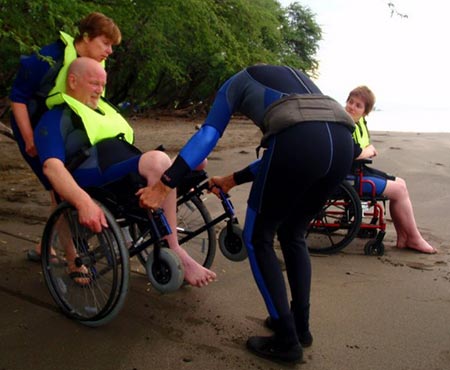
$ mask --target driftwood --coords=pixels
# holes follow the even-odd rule
[[[7,97],[1,97],[0,100],[0,119],[4,117],[7,113],[10,107],[9,101]],[[6,125],[0,120],[0,134],[12,139],[15,140],[15,138],[12,131],[10,127]]]
[[[12,128],[10,128],[0,121],[0,134],[4,135],[12,139],[13,140],[15,140],[15,138],[11,129]]]

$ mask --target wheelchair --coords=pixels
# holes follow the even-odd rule
[[[147,276],[154,288],[163,293],[172,292],[180,288],[184,280],[183,266],[178,256],[169,249],[164,237],[171,232],[162,210],[149,211],[140,207],[135,193],[143,184],[141,179],[127,177],[100,188],[86,189],[104,211],[109,226],[97,234],[79,223],[77,210],[67,202],[61,202],[50,216],[43,231],[41,260],[44,279],[51,295],[57,305],[66,316],[88,326],[95,327],[106,324],[116,317],[124,304],[129,284],[130,258],[136,256],[146,270]],[[231,202],[226,194],[221,193],[220,197],[224,212],[213,219],[201,198],[208,187],[207,175],[205,171],[193,171],[177,189],[177,232],[180,245],[199,263],[208,268],[212,265],[216,251],[216,233],[215,226],[222,221],[226,221],[226,225],[219,234],[219,248],[226,257],[234,261],[241,261],[248,256],[242,240],[242,233]],[[78,269],[82,269],[86,273],[77,273],[78,282],[70,276],[67,261],[71,261]]]
[[[343,181],[329,198],[321,210],[310,223],[306,236],[308,248],[311,253],[324,254],[331,254],[338,253],[346,247],[356,238],[369,239],[364,246],[364,255],[380,256],[384,254],[384,239],[386,227],[385,214],[387,197],[376,195],[375,184],[371,180],[363,178],[363,165],[373,162],[368,159],[355,161],[353,174],[349,176]],[[369,184],[370,192],[363,192],[363,184]]]

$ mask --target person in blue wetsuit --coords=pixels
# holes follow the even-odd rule
[[[58,40],[41,48],[39,53],[21,57],[19,70],[13,84],[10,96],[12,112],[11,119],[11,126],[22,156],[36,175],[45,189],[50,191],[52,206],[55,202],[49,182],[42,172],[42,167],[38,157],[34,141],[33,130],[44,112],[52,107],[47,100],[48,95],[64,91],[68,66],[78,56],[91,58],[102,63],[113,53],[112,46],[120,44],[122,36],[120,30],[113,20],[99,12],[93,12],[81,19],[78,26],[78,33],[75,38],[61,31]],[[28,251],[27,258],[33,261],[40,261],[40,243],[35,248]]]
[[[74,38],[62,32],[59,39],[55,42],[44,47],[36,54],[29,56],[23,56],[20,61],[20,67],[13,85],[10,96],[12,111],[11,125],[23,157],[27,161],[47,190],[49,186],[46,178],[42,175],[42,171],[34,143],[33,130],[43,113],[48,109],[46,99],[49,93],[63,90],[68,66],[76,56],[90,57],[100,62],[104,62],[112,52],[112,46],[121,43],[121,34],[119,28],[112,20],[101,13],[95,12],[88,15],[79,22],[79,34]],[[48,57],[54,63],[52,64],[41,57]]]
[[[370,180],[375,186],[376,194],[386,196],[389,200],[389,209],[397,235],[396,247],[402,249],[412,249],[419,252],[429,254],[434,254],[438,251],[424,239],[419,230],[416,223],[412,204],[405,180],[399,177],[395,177],[377,169],[364,165],[363,170],[364,180]],[[371,90],[366,86],[358,86],[351,91],[347,99],[345,109],[352,117],[357,125],[353,136],[355,144],[355,155],[356,159],[370,159],[376,157],[378,153],[375,147],[370,140],[370,135],[367,125],[366,117],[372,110],[375,104],[375,96]],[[373,190],[369,183],[363,183],[363,192],[370,194]]]
[[[54,107],[44,114],[36,127],[34,137],[38,154],[43,167],[43,172],[58,195],[77,209],[80,223],[97,233],[107,226],[104,213],[86,191],[87,187],[99,187],[121,179],[131,173],[142,175],[148,184],[154,184],[172,163],[168,155],[155,149],[142,154],[133,144],[134,138],[133,130],[115,108],[101,98],[106,81],[106,72],[98,62],[91,58],[79,57],[72,62],[68,71],[66,93],[60,93],[52,96]],[[216,278],[216,274],[200,265],[179,245],[176,230],[176,192],[172,191],[162,205],[172,232],[166,238],[170,248],[179,256],[184,269],[184,278],[190,284],[197,287],[205,286]],[[70,273],[87,274],[85,266],[78,267],[73,265],[73,259],[67,257]],[[87,277],[81,277],[80,285]]]
[[[309,321],[311,270],[310,260],[304,237],[306,229],[314,214],[318,212],[337,185],[343,180],[350,170],[353,158],[353,144],[351,135],[355,123],[339,104],[332,99],[322,94],[318,87],[302,72],[288,66],[256,65],[248,67],[234,75],[221,86],[209,113],[201,128],[183,147],[172,165],[155,185],[141,189],[138,193],[142,207],[157,208],[166,196],[190,170],[196,167],[214,148],[234,113],[239,112],[251,119],[264,133],[261,145],[265,150],[261,158],[242,170],[228,176],[211,178],[211,182],[227,192],[234,186],[249,181],[253,182],[249,198],[244,230],[244,238],[253,275],[270,314],[268,322],[274,331],[274,335],[269,337],[255,336],[248,339],[247,348],[256,354],[274,360],[296,362],[302,359],[302,346],[312,345],[312,336],[309,330]],[[282,271],[272,246],[277,233],[284,256],[292,300],[290,306]]]

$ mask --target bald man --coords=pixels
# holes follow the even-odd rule
[[[107,224],[104,213],[84,189],[88,187],[98,187],[119,179],[130,173],[137,173],[146,179],[148,185],[155,184],[171,164],[170,158],[162,151],[150,151],[142,154],[133,144],[134,140],[133,130],[115,108],[101,98],[107,79],[107,74],[100,64],[93,59],[81,57],[71,63],[67,77],[66,94],[60,93],[51,97],[54,107],[43,116],[35,130],[35,142],[45,175],[56,192],[78,210],[80,223],[95,232],[100,232]],[[176,192],[173,191],[162,206],[173,233],[167,237],[168,245],[181,259],[185,272],[185,279],[189,284],[199,287],[207,285],[216,278],[216,274],[197,263],[179,246],[176,231]],[[81,152],[87,153],[85,160],[74,169],[68,170],[79,157]]]

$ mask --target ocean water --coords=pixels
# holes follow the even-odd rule
[[[389,110],[378,110],[371,112],[367,118],[369,130],[374,131],[387,131],[410,132],[437,132],[450,133],[450,109],[417,109],[401,110],[391,109]]]

